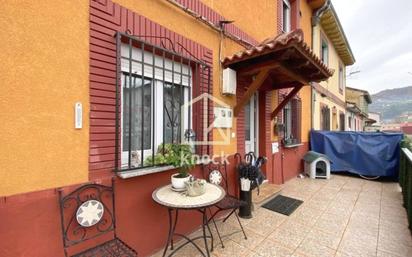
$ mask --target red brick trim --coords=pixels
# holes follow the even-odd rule
[[[114,36],[116,31],[124,32],[128,30],[134,35],[157,36],[167,37],[174,43],[178,42],[182,45],[197,58],[202,60],[212,67],[213,65],[213,52],[209,49],[146,18],[109,0],[90,0],[90,39],[89,43],[90,49],[90,141],[89,168],[90,174],[101,171],[105,174],[114,169],[115,161],[115,139],[116,87],[116,44]],[[197,90],[198,94],[208,92],[208,86],[205,79],[205,74],[201,74],[201,85],[199,89],[193,89],[193,91]],[[145,38],[148,42],[162,47],[160,40],[155,38]],[[212,120],[213,110],[209,110],[208,117]],[[211,72],[211,81],[213,81],[212,74]],[[202,117],[202,112],[198,115]],[[208,137],[212,138],[212,134]]]
[[[292,0],[294,1],[290,1],[291,7],[291,29],[294,30],[298,29],[301,27],[300,24],[300,0]]]
[[[240,112],[236,118],[237,148],[237,152],[243,155],[245,152],[245,137],[246,139],[245,132],[245,115],[244,108],[241,108]],[[236,97],[237,101],[239,101],[246,91],[246,87],[248,86],[248,82],[243,80],[242,79],[242,78],[238,76],[236,91]]]
[[[300,28],[300,1],[298,0],[289,0],[290,5],[291,9],[290,11],[291,17],[290,24],[291,22],[291,30],[295,30]],[[283,0],[277,0],[277,25],[276,23],[277,30],[277,34],[280,34],[284,32],[283,29]]]
[[[283,0],[277,0],[277,21],[276,19],[277,34],[279,34],[283,33]]]

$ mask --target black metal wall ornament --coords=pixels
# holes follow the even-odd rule
[[[66,196],[63,196],[63,191],[59,189],[60,201],[60,205],[62,221],[63,237],[65,246],[71,246],[99,236],[108,232],[113,231],[115,227],[113,211],[113,192],[111,187],[94,184],[86,184]],[[81,205],[89,201],[96,201],[102,204],[105,210],[101,218],[93,229],[78,223],[76,215],[79,209],[83,206]]]

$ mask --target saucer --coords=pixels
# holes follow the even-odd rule
[[[178,192],[182,192],[186,191],[186,188],[180,188],[182,189],[175,188],[172,186],[170,187],[172,191]]]

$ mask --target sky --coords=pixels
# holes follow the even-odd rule
[[[331,0],[334,6],[344,30],[356,60],[355,64],[347,68],[347,86],[368,90],[372,94],[387,89],[409,86],[412,86],[412,0],[397,0],[393,1],[381,0]],[[350,72],[361,71],[358,73],[350,75]]]

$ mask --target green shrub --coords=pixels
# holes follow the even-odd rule
[[[183,178],[188,176],[190,171],[195,165],[195,160],[193,157],[192,149],[190,145],[184,144],[166,144],[162,143],[159,147],[154,157],[150,156],[145,159],[144,164],[148,166],[153,165],[171,165],[179,169],[179,176],[177,177]]]

